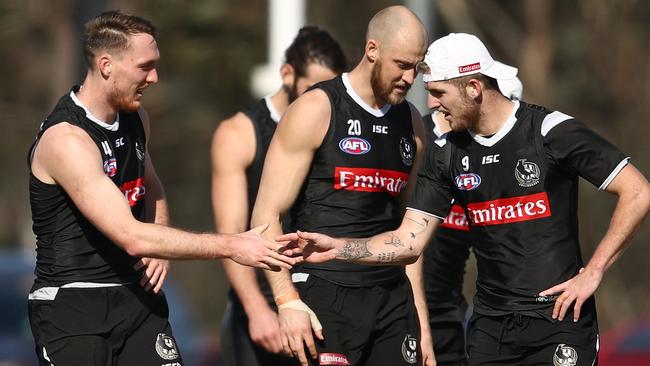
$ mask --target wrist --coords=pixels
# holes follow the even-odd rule
[[[289,291],[274,297],[274,300],[277,306],[279,306],[287,303],[294,300],[299,300],[300,298],[298,292],[294,290]]]
[[[222,244],[215,247],[220,247],[221,249],[213,258],[223,258],[232,259],[234,252],[234,246],[233,248],[234,240],[234,234],[212,234],[216,237],[216,242]]]

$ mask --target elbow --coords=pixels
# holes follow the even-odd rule
[[[136,257],[144,257],[148,255],[144,249],[143,246],[133,242],[123,246],[123,248],[129,256]]]
[[[640,194],[640,199],[644,204],[645,213],[647,214],[648,210],[650,210],[650,183],[646,182]]]
[[[422,255],[423,247],[417,245],[413,245],[411,250],[408,251],[403,257],[403,261],[405,265],[409,265],[414,263],[418,261],[419,257]]]
[[[128,230],[122,230],[119,234],[112,238],[114,243],[118,246],[122,248],[128,255],[135,257],[142,257],[147,256],[150,254],[143,240],[142,240],[136,235],[131,234]]]
[[[405,265],[409,265],[414,263],[418,261],[419,256],[415,255],[410,255],[406,257],[405,257],[403,261],[404,266]]]
[[[419,258],[421,254],[421,251],[418,251],[414,250],[410,252],[405,256],[403,261],[405,265],[409,265],[415,263]]]
[[[146,250],[145,246],[141,244],[137,239],[131,238],[132,239],[123,240],[117,243],[129,256],[136,257],[143,257],[148,256],[149,253]]]

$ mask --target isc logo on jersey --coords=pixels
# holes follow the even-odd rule
[[[339,148],[344,152],[348,154],[355,155],[362,155],[367,153],[371,150],[371,146],[369,142],[363,138],[357,137],[348,137],[343,139],[339,143]]]
[[[455,177],[455,182],[458,188],[462,191],[470,191],[477,188],[481,183],[481,178],[478,174],[472,173],[465,173],[459,175]]]

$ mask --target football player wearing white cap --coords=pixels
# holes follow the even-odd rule
[[[463,279],[472,241],[468,222],[461,206],[454,204],[450,212],[437,230],[423,253],[423,273],[425,294],[429,315],[429,321],[436,358],[437,366],[459,366],[466,365],[467,361],[465,335],[465,316],[467,309],[467,302],[463,294]],[[444,114],[437,111],[435,99],[429,94],[428,103],[433,112],[423,116],[427,138],[427,145],[431,144],[442,135],[450,131],[449,123],[444,119]],[[520,80],[516,78],[497,80],[501,94],[512,100],[522,99],[523,86]]]
[[[420,67],[426,88],[433,97],[434,105],[450,124],[452,131],[437,140],[425,156],[411,202],[399,229],[364,239],[336,239],[317,233],[297,233],[278,238],[294,240],[304,248],[303,256],[307,261],[316,262],[334,259],[365,263],[408,263],[417,259],[435,229],[448,214],[452,197],[463,208],[470,224],[478,268],[477,291],[474,301],[474,312],[468,326],[468,345],[469,365],[592,365],[597,363],[598,335],[595,305],[593,295],[606,271],[623,251],[647,214],[650,204],[650,186],[645,178],[618,149],[574,118],[564,113],[505,98],[500,92],[496,80],[514,78],[518,69],[494,61],[479,38],[468,34],[451,34],[434,41]],[[577,215],[578,183],[581,176],[601,190],[616,194],[618,201],[610,225],[589,261],[584,265],[580,252]]]

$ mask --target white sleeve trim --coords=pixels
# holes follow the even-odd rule
[[[443,221],[445,220],[445,217],[442,217],[428,212],[417,209],[410,207],[406,207],[407,210],[411,210],[414,211],[430,216],[437,218]]]
[[[600,190],[605,190],[608,186],[614,179],[625,166],[629,163],[630,157],[627,157],[621,161],[601,185],[601,186],[597,188]]]
[[[546,116],[542,122],[541,131],[542,136],[546,136],[549,131],[556,126],[561,123],[573,118],[575,118],[571,116],[558,111],[554,111]]]

